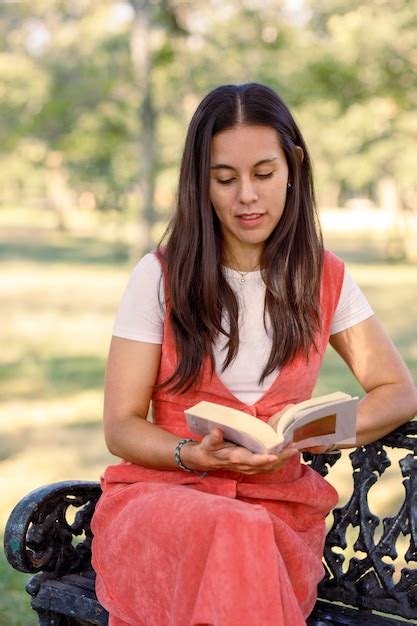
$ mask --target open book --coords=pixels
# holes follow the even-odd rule
[[[203,401],[191,407],[185,411],[187,423],[190,431],[201,436],[208,434],[215,426],[223,431],[225,439],[257,453],[277,453],[286,445],[292,442],[298,449],[314,446],[347,443],[355,444],[357,407],[358,398],[342,392],[336,392],[326,395],[310,399],[289,407],[284,411],[275,427],[245,412],[214,403]]]

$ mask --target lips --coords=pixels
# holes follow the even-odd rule
[[[240,219],[251,220],[256,219],[262,216],[264,214],[258,213],[253,213],[251,214],[242,214],[238,216]]]
[[[244,213],[246,214],[241,214],[237,216],[238,219],[240,223],[241,224],[245,226],[255,226],[259,224],[264,216],[264,214],[260,213]]]

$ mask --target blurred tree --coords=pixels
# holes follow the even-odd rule
[[[174,58],[172,40],[187,33],[177,20],[176,5],[167,0],[156,3],[151,0],[129,0],[134,12],[134,18],[130,36],[130,48],[133,67],[134,81],[138,96],[137,110],[140,132],[138,139],[138,171],[143,201],[140,228],[142,237],[137,254],[150,249],[153,243],[152,228],[157,220],[158,215],[155,205],[155,180],[158,163],[157,152],[157,120],[159,113],[155,100],[152,76],[156,66],[162,63],[164,66]]]
[[[329,174],[342,185],[348,194],[375,191],[379,179],[388,176],[395,177],[403,204],[409,206],[413,188],[417,190],[417,174],[410,157],[416,140],[417,122],[415,113],[417,102],[417,6],[415,1],[399,0],[371,0],[366,3],[341,0],[334,2],[309,0],[312,16],[310,23],[312,35],[310,58],[304,69],[309,93],[303,104],[303,111],[318,120],[316,138],[325,124],[326,130],[319,143]],[[326,106],[320,115],[321,103]]]
[[[133,148],[129,150],[132,118],[128,110],[132,103],[124,95],[130,82],[128,44],[123,34],[110,23],[108,13],[112,5],[110,0],[92,3],[82,1],[57,3],[52,0],[44,0],[35,4],[23,0],[2,10],[0,21],[3,32],[3,55],[21,55],[33,67],[23,92],[23,106],[27,114],[14,116],[15,139],[44,146],[43,158],[37,163],[44,173],[45,194],[60,216],[59,223],[62,228],[65,224],[63,207],[70,209],[69,197],[76,204],[78,195],[87,188],[94,192],[98,208],[121,208],[127,182],[133,178],[135,164]],[[44,76],[45,87],[37,98],[33,98],[33,91],[39,91],[37,75]],[[7,133],[7,128],[2,122],[2,129]]]
[[[305,69],[309,77],[310,97],[303,107],[303,114],[320,122],[317,126],[327,129],[319,138],[319,127],[314,134],[319,148],[321,172],[326,172],[328,181],[338,181],[344,200],[353,194],[370,196],[391,215],[393,236],[401,239],[396,243],[397,252],[413,257],[417,256],[416,238],[417,200],[417,173],[413,163],[417,133],[416,107],[417,103],[417,7],[415,0],[370,0],[366,3],[341,0],[334,1],[309,0],[312,18],[310,24],[314,39],[314,51]],[[319,111],[322,101],[326,106]]]
[[[13,202],[21,193],[27,183],[31,185],[36,196],[37,164],[43,157],[43,145],[31,143],[28,139],[28,132],[33,116],[42,106],[49,89],[49,74],[31,58],[22,44],[19,30],[21,7],[16,6],[10,15],[5,5],[1,3],[0,8],[0,193],[4,201]]]
[[[39,165],[45,175],[45,194],[58,216],[58,225],[64,229],[70,209],[86,191],[94,194],[94,204],[99,210],[130,210],[143,216],[142,229],[151,228],[158,215],[154,199],[156,173],[161,169],[157,139],[158,117],[166,105],[163,97],[155,104],[153,75],[160,67],[169,75],[169,66],[175,63],[175,40],[187,33],[177,20],[175,3],[134,0],[127,2],[112,0],[42,1],[34,6],[27,0],[0,12],[4,48],[0,58],[0,84],[6,85],[9,75],[15,91],[19,89],[23,108],[28,108],[28,115],[19,114],[12,97],[3,104],[2,128],[9,141],[18,145],[25,141],[44,146],[44,155]],[[22,68],[25,73],[21,80],[8,69],[10,60],[7,56],[20,55]],[[39,80],[35,97],[25,88],[39,72],[44,81]],[[150,235],[146,233],[143,245],[148,248]],[[169,104],[178,113],[178,101]],[[13,119],[11,124],[7,124],[8,111]],[[37,106],[28,106],[31,99]],[[6,68],[2,72],[2,58]]]
[[[275,87],[294,110],[313,152],[322,203],[336,205],[360,194],[386,205],[395,201],[411,215],[417,204],[417,176],[413,163],[417,124],[415,112],[417,96],[417,21],[416,0],[308,0],[293,2],[282,0],[195,0],[76,0],[25,0],[0,5],[0,164],[0,182],[13,181],[9,187],[16,196],[30,184],[32,192],[49,198],[65,226],[65,215],[75,203],[142,216],[148,225],[144,246],[172,205],[180,150],[189,117],[202,95],[218,83],[257,80]]]

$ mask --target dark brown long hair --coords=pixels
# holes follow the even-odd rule
[[[264,316],[269,315],[272,332],[272,348],[259,382],[275,370],[290,362],[300,349],[307,354],[320,327],[318,300],[322,267],[322,240],[316,210],[310,158],[301,133],[285,103],[272,89],[257,83],[223,85],[213,90],[202,100],[190,122],[182,158],[175,214],[159,247],[167,268],[167,287],[170,315],[178,356],[178,364],[173,376],[162,384],[183,393],[200,380],[204,358],[208,356],[214,369],[213,342],[220,333],[228,338],[223,370],[233,361],[239,349],[238,302],[224,275],[224,248],[220,224],[209,197],[211,139],[215,134],[238,125],[262,125],[274,128],[287,161],[291,186],[288,190],[283,216],[266,241],[261,260],[261,269],[266,288]],[[222,313],[229,322],[228,329],[222,326]],[[297,147],[301,147],[305,156],[302,160]]]

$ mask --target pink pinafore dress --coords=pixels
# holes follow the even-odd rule
[[[300,462],[297,455],[276,473],[248,475],[227,471],[216,471],[203,478],[180,470],[154,470],[123,461],[107,468],[102,479],[103,493],[93,517],[93,565],[97,574],[96,587],[98,598],[110,613],[109,626],[189,626],[203,624],[218,626],[303,626],[315,603],[317,585],[323,575],[322,555],[325,532],[324,518],[337,502],[337,493],[320,475]],[[173,394],[165,388],[155,392],[152,401],[154,422],[163,428],[182,437],[192,437],[186,426],[184,410],[201,400],[221,403],[247,412],[264,421],[289,403],[296,403],[311,397],[328,341],[331,323],[338,301],[344,274],[343,262],[326,250],[321,285],[321,332],[307,358],[301,353],[288,365],[283,368],[268,391],[253,405],[245,405],[228,390],[206,360],[200,386],[183,394]],[[161,363],[158,382],[168,378],[175,369],[176,352],[168,314],[165,321]]]

